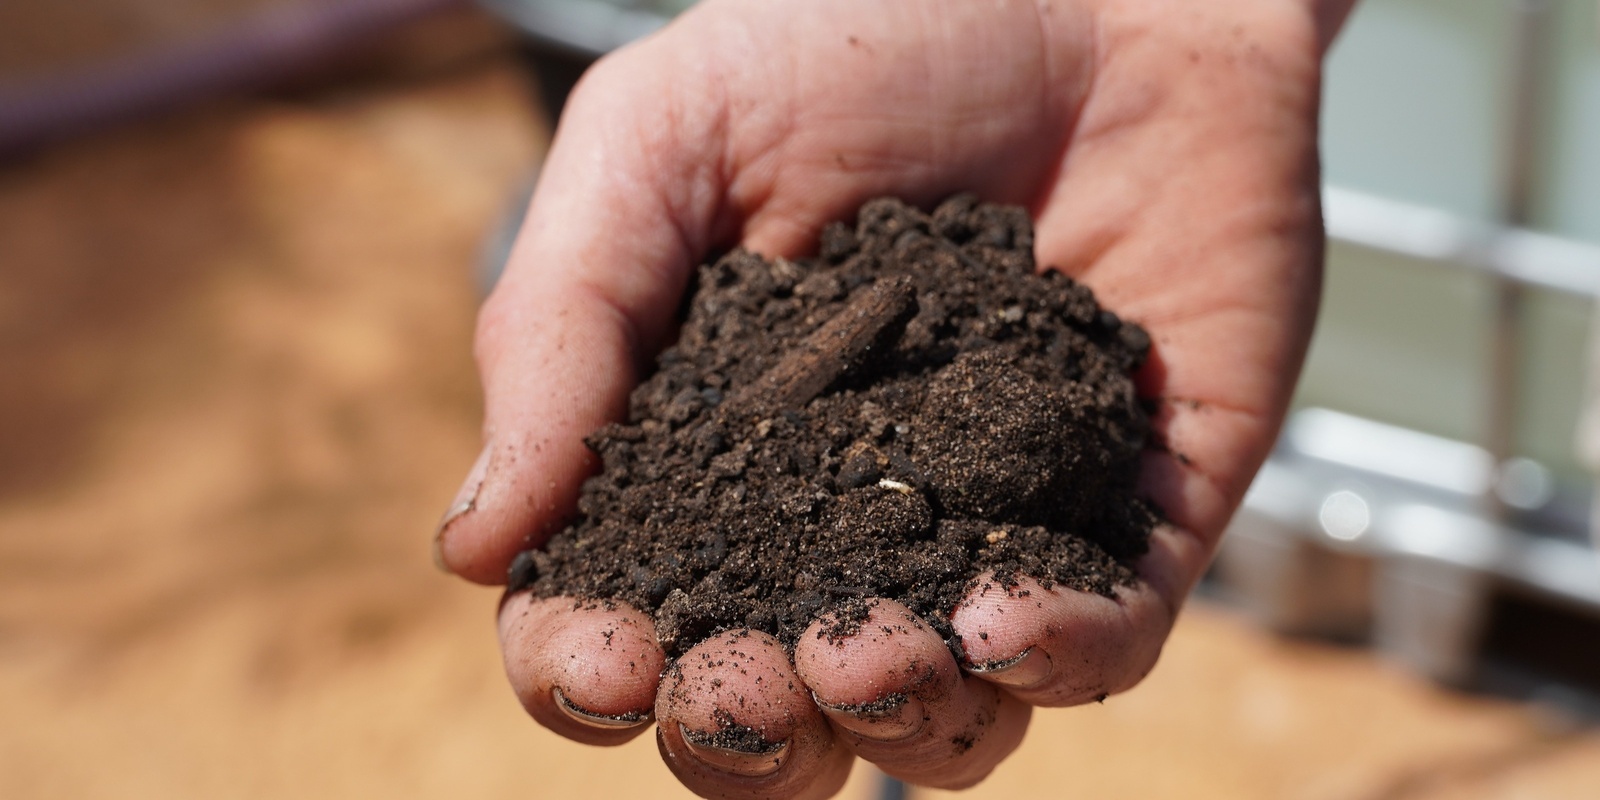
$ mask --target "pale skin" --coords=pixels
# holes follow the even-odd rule
[[[443,523],[435,550],[442,565],[473,582],[502,583],[511,557],[561,526],[594,462],[581,438],[624,412],[628,390],[667,340],[689,272],[710,250],[739,243],[768,255],[802,256],[820,228],[872,197],[890,193],[925,206],[959,190],[1026,207],[1037,222],[1037,260],[1089,283],[1107,306],[1147,327],[1155,343],[1152,361],[1137,377],[1142,393],[1163,399],[1156,425],[1169,450],[1147,454],[1142,488],[1168,515],[1137,568],[1141,580],[1112,599],[1062,590],[976,592],[952,614],[969,656],[958,664],[939,637],[892,601],[881,602],[859,636],[838,641],[804,635],[791,657],[765,633],[728,632],[697,645],[667,672],[648,617],[632,608],[576,610],[571,599],[505,598],[499,617],[507,673],[517,697],[536,721],[575,741],[617,745],[645,731],[653,714],[664,761],[691,790],[712,797],[820,797],[835,792],[856,756],[914,784],[959,788],[981,780],[1022,741],[1033,706],[1077,705],[1132,688],[1153,666],[1175,617],[1276,434],[1304,353],[1317,305],[1322,253],[1316,134],[1322,56],[1351,0],[1118,0],[707,0],[660,34],[603,60],[573,94],[504,279],[482,309],[476,348],[486,396],[485,450]],[[695,735],[730,721],[758,730],[769,745],[749,753],[694,746]]]

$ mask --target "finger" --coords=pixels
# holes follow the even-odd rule
[[[1028,704],[1050,706],[1082,704],[1127,690],[1139,682],[1153,667],[1183,599],[1206,564],[1208,549],[1186,532],[1164,526],[1151,535],[1151,550],[1136,566],[1141,579],[1134,586],[1118,588],[1115,599],[1058,586],[1047,589],[1029,577],[1009,590],[987,576],[953,613],[951,622],[965,649],[967,672],[1003,688]]]
[[[808,628],[795,648],[795,668],[845,744],[888,774],[915,784],[949,789],[969,787],[985,777],[1022,742],[1032,709],[990,683],[963,675],[942,638],[906,607],[892,600],[872,600],[869,613],[855,634],[833,637],[826,632],[834,623],[821,620]]]
[[[829,797],[843,785],[853,759],[849,751],[838,742],[795,671],[783,646],[768,634],[745,630],[719,634],[689,649],[666,674],[657,700],[658,744],[669,768],[687,787],[703,796],[724,798]]]
[[[526,591],[508,597],[500,612],[499,627],[507,677],[525,710],[544,726],[568,738],[589,744],[614,745],[631,740],[651,723],[659,676],[665,661],[649,617],[634,609],[619,605],[579,604],[571,598],[538,599]]]

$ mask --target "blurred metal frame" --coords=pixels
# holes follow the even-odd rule
[[[1463,269],[1509,280],[1528,286],[1600,300],[1600,246],[1523,228],[1495,225],[1464,219],[1431,207],[1409,203],[1335,186],[1324,186],[1322,196],[1325,224],[1331,240],[1402,256],[1443,268]]]
[[[1272,457],[1259,474],[1219,553],[1219,571],[1231,592],[1267,626],[1289,632],[1372,637],[1381,650],[1429,676],[1454,684],[1472,683],[1479,670],[1478,648],[1492,589],[1505,585],[1578,609],[1600,621],[1600,559],[1584,535],[1591,495],[1566,509],[1548,509],[1551,477],[1540,465],[1515,457],[1504,439],[1493,447],[1449,440],[1324,409],[1307,409],[1291,417]],[[1519,228],[1465,220],[1435,209],[1335,187],[1324,187],[1324,213],[1329,239],[1393,254],[1436,267],[1477,272],[1501,287],[1533,287],[1600,301],[1600,246]],[[1498,389],[1507,399],[1492,406],[1488,430],[1506,431],[1516,407],[1513,394]],[[1490,388],[1512,381],[1515,361],[1496,355],[1489,373]],[[1522,324],[1497,297],[1497,328]],[[1354,573],[1360,580],[1334,580]]]
[[[1593,492],[1559,506],[1551,502],[1551,477],[1540,465],[1516,456],[1512,435],[1516,410],[1524,292],[1531,287],[1600,301],[1600,246],[1529,230],[1528,213],[1540,107],[1541,63],[1550,38],[1549,4],[1543,0],[1515,0],[1510,4],[1512,43],[1499,223],[1474,222],[1431,208],[1330,186],[1322,192],[1328,238],[1443,268],[1477,272],[1492,285],[1491,348],[1483,393],[1489,400],[1481,444],[1452,441],[1320,408],[1296,413],[1253,486],[1218,556],[1218,572],[1226,589],[1269,627],[1288,632],[1371,638],[1383,653],[1435,679],[1454,684],[1480,684],[1499,668],[1484,661],[1482,650],[1493,595],[1513,591],[1578,613],[1600,627],[1600,559],[1587,537]],[[1521,692],[1551,692],[1591,713],[1600,710],[1600,699],[1533,674],[1512,677]]]

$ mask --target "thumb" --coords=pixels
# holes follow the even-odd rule
[[[721,188],[713,177],[684,166],[705,163],[716,138],[699,129],[695,117],[679,115],[665,125],[649,112],[675,91],[635,58],[599,64],[574,93],[544,167],[532,204],[500,283],[480,311],[475,349],[485,395],[485,449],[441,523],[435,538],[435,557],[442,567],[479,583],[501,583],[514,553],[543,542],[564,521],[594,460],[582,439],[605,423],[621,418],[640,367],[665,340],[690,267],[705,249]]]

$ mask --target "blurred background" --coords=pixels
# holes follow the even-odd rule
[[[581,0],[24,0],[0,4],[0,361],[0,595],[0,798],[682,796],[645,736],[618,751],[583,748],[544,733],[524,717],[503,684],[492,626],[493,594],[433,572],[426,539],[477,449],[479,400],[469,347],[475,307],[500,258],[568,88],[592,58],[659,26],[688,3]],[[1324,133],[1330,256],[1325,306],[1290,425],[1154,674],[1136,691],[1090,708],[1040,712],[1024,749],[970,796],[1140,798],[1589,798],[1600,783],[1600,563],[1588,532],[1594,475],[1582,448],[1593,306],[1600,293],[1600,25],[1593,0],[1365,0],[1329,61]],[[859,768],[845,796],[878,797],[883,785]]]

